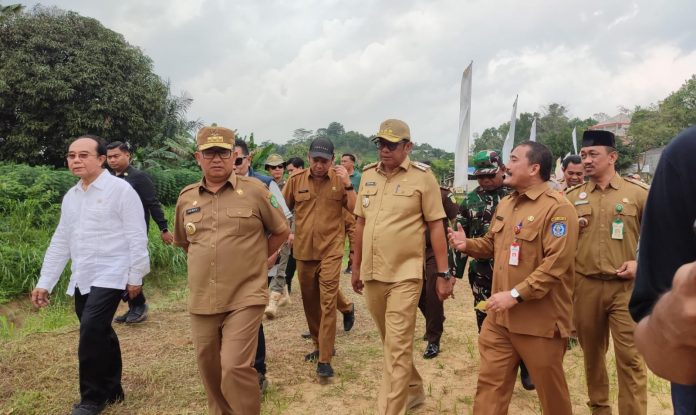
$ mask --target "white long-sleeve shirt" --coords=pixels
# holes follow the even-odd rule
[[[71,276],[67,291],[67,295],[73,295],[76,286],[83,295],[88,293],[91,287],[125,289],[126,284],[142,285],[142,279],[150,270],[149,256],[147,248],[147,237],[142,204],[138,196],[129,183],[110,174],[105,169],[96,180],[83,190],[81,180],[66,193],[62,203],[60,220],[46,252],[37,287],[47,289],[50,293],[58,281],[67,261],[71,259]]]

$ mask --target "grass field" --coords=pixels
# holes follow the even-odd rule
[[[339,327],[336,342],[337,355],[332,363],[337,374],[331,384],[321,385],[316,381],[314,365],[303,362],[303,355],[312,350],[311,341],[300,339],[300,333],[307,330],[298,289],[292,293],[292,304],[282,308],[277,319],[264,322],[267,342],[269,388],[262,404],[263,414],[372,414],[380,378],[382,352],[379,337],[361,298],[350,290],[349,278],[344,276],[341,283],[343,291],[355,301],[357,320],[352,332],[346,333]],[[206,414],[205,393],[198,377],[185,304],[186,290],[184,280],[155,276],[157,288],[148,291],[151,307],[150,319],[142,325],[116,328],[121,342],[124,364],[123,382],[127,397],[124,403],[112,406],[104,414]],[[79,397],[76,365],[77,323],[67,306],[35,312],[28,310],[26,301],[13,306],[16,313],[25,314],[24,326],[0,342],[0,414],[64,414]],[[417,414],[471,414],[478,367],[477,335],[470,294],[465,284],[457,284],[455,299],[446,301],[447,318],[440,357],[432,360],[422,360],[424,322],[419,314],[414,341],[417,367],[423,376],[428,397],[425,404],[410,413]],[[565,369],[571,392],[574,414],[588,414],[581,350],[576,347],[565,356]],[[649,415],[671,414],[669,384],[651,374],[649,380]],[[536,393],[523,390],[518,381],[510,408],[510,414],[541,414]],[[613,359],[610,355],[610,375],[612,383],[612,399],[616,405],[616,379]]]

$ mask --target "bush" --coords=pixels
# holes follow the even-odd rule
[[[201,172],[188,169],[171,169],[167,170],[157,169],[148,169],[147,172],[151,177],[155,187],[159,201],[164,205],[175,205],[181,190],[188,185],[201,180]]]

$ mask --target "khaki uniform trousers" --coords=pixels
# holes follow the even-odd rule
[[[337,295],[337,310],[343,314],[353,311],[353,305],[352,301],[345,296],[339,288]]]
[[[197,357],[197,361],[202,380],[207,393],[209,414],[214,415],[243,415],[260,413],[260,392],[257,373],[253,366],[258,340],[258,334],[265,306],[260,305],[242,308],[230,312],[210,315],[191,314],[192,335]]]
[[[383,342],[384,364],[381,386],[379,391],[377,408],[380,415],[404,415],[411,403],[425,398],[422,379],[414,365],[413,358],[413,345],[417,307],[422,287],[422,279],[410,279],[404,281],[389,283],[374,280],[366,281],[364,285],[364,290],[366,305],[376,324]]]
[[[544,414],[561,415],[572,415],[569,391],[563,369],[563,360],[568,340],[557,335],[552,338],[512,333],[506,328],[494,322],[494,318],[485,318],[479,337],[480,366],[473,411],[475,415],[499,415],[507,414],[515,383],[520,360],[523,360],[534,382]]]
[[[339,285],[340,270],[342,259],[342,255],[333,255],[318,261],[307,261],[297,260],[298,275],[301,289],[303,306],[309,330],[315,347],[319,352],[318,362],[325,363],[330,363],[332,358],[334,348],[336,332],[336,317],[337,297]]]
[[[633,287],[633,280],[607,280],[577,275],[575,283],[574,316],[576,329],[583,352],[589,399],[588,404],[593,414],[611,414],[609,395],[609,382],[606,365],[606,357],[610,332],[613,339],[618,381],[618,406],[620,415],[647,414],[647,375],[645,365],[635,346],[633,335],[635,324],[628,311],[628,305]]]

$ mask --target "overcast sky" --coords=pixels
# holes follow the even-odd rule
[[[317,129],[337,120],[347,129],[371,135],[385,118],[401,118],[409,124],[415,140],[453,151],[458,127],[460,81],[463,69],[473,60],[472,133],[508,121],[515,94],[519,94],[518,112],[543,112],[543,106],[555,101],[566,106],[571,116],[585,118],[601,111],[614,116],[620,106],[631,108],[656,102],[681,86],[696,70],[696,32],[693,28],[696,0],[644,1],[497,1],[429,0],[425,1],[315,0],[276,1],[252,0],[125,0],[104,2],[91,0],[50,0],[42,2],[98,19],[105,26],[120,33],[154,60],[155,73],[171,81],[174,93],[186,92],[195,100],[188,116],[239,130],[243,135],[253,131],[259,141],[285,142],[296,128]]]

